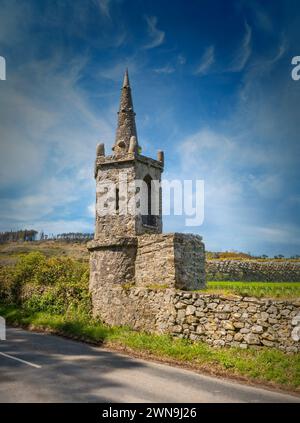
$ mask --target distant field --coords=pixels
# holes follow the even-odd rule
[[[89,255],[88,251],[86,247],[86,243],[82,242],[72,242],[54,241],[51,240],[47,241],[23,242],[12,242],[8,243],[0,244],[0,265],[11,265],[15,264],[20,255],[29,253],[35,251],[40,251],[48,257],[57,257],[62,256],[71,257],[77,260],[82,261],[88,261]]]
[[[39,251],[43,252],[48,256],[57,256],[61,255],[72,256],[73,258],[88,260],[88,253],[86,247],[86,242],[75,241],[47,240],[48,241],[20,242],[9,242],[0,244],[0,259],[10,258],[14,259],[15,256],[33,251]],[[207,251],[206,254],[206,259],[209,261],[224,261],[228,260],[247,261],[252,261],[250,260],[265,262],[282,262],[286,261],[299,262],[300,258],[296,258],[292,259],[288,258],[260,258],[254,257],[248,254],[231,252],[215,253]]]

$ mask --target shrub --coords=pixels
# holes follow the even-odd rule
[[[70,307],[81,308],[86,312],[90,310],[89,301],[88,286],[89,272],[87,264],[68,258],[54,257],[48,258],[38,252],[33,252],[22,256],[14,267],[4,267],[0,268],[0,301],[8,303],[19,303],[24,302],[24,305],[32,310],[47,311],[54,310],[59,313],[65,311]]]
[[[73,282],[77,282],[82,279],[83,274],[86,270],[86,264],[78,262],[70,258],[60,258],[52,257],[40,263],[35,272],[33,276],[33,282],[42,285],[54,285],[58,283]]]
[[[46,312],[50,314],[65,314],[65,301],[61,298],[57,297],[55,290],[49,290],[41,294],[37,293],[33,293],[24,303],[23,308],[32,313],[39,312]]]
[[[46,257],[42,253],[38,252],[32,252],[26,255],[22,255],[15,266],[14,271],[14,277],[15,281],[18,281],[23,284],[27,283],[32,281],[36,273],[42,267],[46,261]]]
[[[45,312],[51,314],[66,314],[70,313],[73,315],[76,313],[82,316],[88,316],[91,311],[91,304],[90,295],[88,291],[88,287],[86,284],[78,283],[61,283],[54,286],[47,287],[41,292],[33,292],[23,301],[23,307],[30,312]]]
[[[13,293],[13,289],[12,288],[14,280],[13,277],[13,269],[10,267],[5,267],[0,266],[0,302],[14,303]]]
[[[16,265],[12,267],[2,267],[0,274],[0,289],[2,301],[9,303],[19,303],[21,298],[22,286],[31,281],[35,273],[45,258],[40,252],[34,252],[27,255],[22,255]]]

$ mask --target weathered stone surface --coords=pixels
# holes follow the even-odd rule
[[[234,330],[235,328],[232,322],[230,321],[224,321],[223,324],[223,328],[227,330]]]
[[[190,315],[194,314],[196,310],[196,307],[192,305],[188,305],[186,309],[186,314],[187,316]]]
[[[244,324],[245,326],[244,322],[239,321],[235,321],[234,320],[233,325],[236,329],[240,329],[244,328]]]
[[[217,304],[215,303],[209,303],[207,306],[208,309],[215,310],[217,308]]]
[[[206,266],[207,280],[220,280],[253,281],[294,281],[296,282],[300,280],[300,263],[294,260],[288,261],[287,260],[279,261],[269,260],[271,261],[243,260],[223,260],[214,259],[206,261]]]
[[[263,331],[263,327],[259,325],[254,325],[251,329],[252,332],[258,334],[258,333],[262,333]]]
[[[172,331],[176,333],[181,333],[182,331],[182,326],[178,325],[176,325],[172,327]]]
[[[263,345],[269,347],[273,347],[274,345],[275,344],[271,341],[269,341],[264,339],[261,341]]]
[[[116,284],[122,285],[132,281],[134,277],[135,270],[136,242],[135,238],[121,238],[114,241],[111,240],[106,243],[103,243],[92,241],[88,244],[90,251],[90,291],[94,300],[99,295],[103,295],[103,291]]]
[[[120,156],[127,152],[129,148],[131,138],[134,137],[137,141],[137,134],[135,120],[135,112],[134,112],[128,73],[126,69],[121,94],[119,111],[118,116],[118,123],[117,127],[115,143],[113,149],[116,155]]]
[[[215,296],[199,293],[193,294],[173,289],[160,290],[134,286],[128,289],[115,285],[115,287],[103,291],[101,296],[97,297],[97,309],[100,316],[106,323],[114,325],[128,325],[136,329],[146,330],[155,333],[170,333],[174,336],[188,338],[196,342],[200,340],[217,347],[224,345],[238,346],[244,349],[248,346],[263,347],[271,347],[291,352],[300,352],[300,343],[294,340],[291,335],[295,327],[292,323],[293,318],[280,311],[292,308],[291,313],[296,316],[300,313],[300,307],[288,302],[280,303],[270,300],[268,307],[264,301],[259,306],[258,312],[248,316],[248,320],[254,318],[251,324],[241,319],[243,314],[243,297],[236,304],[236,310],[226,314],[227,320],[219,319],[220,311],[216,311],[216,307],[208,308],[208,304],[223,305],[230,304],[231,299],[223,296],[222,299]],[[275,304],[280,314],[277,325],[265,327],[257,323],[262,318],[267,318],[265,309]],[[185,304],[184,301],[189,301],[193,304]],[[198,317],[196,313],[200,313],[202,317]]]
[[[148,286],[159,285],[188,290],[195,289],[200,289],[205,286],[205,258],[204,245],[201,240],[201,237],[195,235],[174,233],[175,234],[161,234],[138,236],[138,246],[135,264],[135,280],[137,286]],[[186,303],[194,302],[191,296],[184,299]]]
[[[162,232],[162,207],[161,190],[154,190],[152,196],[158,212],[154,218],[156,223],[150,226],[143,223],[142,216],[135,201],[137,199],[135,187],[138,181],[142,181],[147,177],[157,181],[161,181],[162,164],[150,158],[134,153],[127,153],[121,157],[108,156],[96,158],[95,172],[96,178],[96,216],[95,239],[101,239],[111,237],[118,237],[133,236],[148,233],[150,234]],[[116,190],[108,191],[109,187],[108,183],[113,184],[117,188],[121,194],[125,190],[126,196],[120,194],[119,203],[119,210],[116,209]],[[141,201],[145,198],[142,191],[140,195]],[[131,209],[127,210],[130,204]],[[102,213],[98,212],[103,209]]]
[[[186,323],[191,324],[191,325],[199,322],[199,320],[196,316],[192,315],[188,315],[190,316],[187,316],[186,321]]]
[[[239,331],[239,333],[236,333],[234,336],[234,340],[237,341],[241,341],[243,338],[243,333],[242,335]]]
[[[254,345],[259,345],[261,343],[260,339],[256,334],[252,333],[249,333],[244,336],[244,339],[247,344]]]

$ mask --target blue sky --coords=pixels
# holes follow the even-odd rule
[[[94,231],[93,205],[95,196],[93,169],[96,144],[101,140],[109,151],[114,139],[120,90],[124,69],[129,67],[139,140],[144,154],[155,157],[157,149],[164,149],[166,159],[164,178],[205,179],[205,220],[201,227],[185,228],[184,217],[172,216],[164,218],[164,231],[196,232],[202,235],[208,250],[240,250],[257,254],[300,254],[299,195],[299,161],[300,83],[291,79],[291,58],[300,54],[300,8],[298,1],[194,0],[184,1],[110,0],[34,1],[0,0],[0,53],[7,61],[7,81],[0,81],[0,231],[27,227],[54,233],[70,231]]]

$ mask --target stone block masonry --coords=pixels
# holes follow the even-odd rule
[[[102,291],[102,295],[97,296],[94,300],[94,305],[103,321],[111,325],[128,325],[134,329],[161,334],[170,334],[175,337],[205,342],[215,347],[229,346],[242,348],[255,347],[271,347],[287,352],[300,352],[300,342],[292,338],[292,333],[295,328],[295,317],[300,315],[300,302],[271,300],[233,296],[223,296],[177,290],[173,288],[169,289],[154,289],[138,287],[133,287],[125,289],[120,286],[116,286],[110,289]]]
[[[101,295],[97,295],[93,297],[93,305],[94,313],[105,323],[114,326],[128,326],[136,330],[145,331],[151,333],[169,333],[175,318],[175,311],[173,303],[174,289],[155,290],[148,288],[115,286],[103,291]]]
[[[116,285],[121,285],[130,283],[134,280],[135,268],[135,260],[137,248],[137,239],[134,237],[124,237],[124,238],[100,240],[95,240],[88,243],[88,248],[90,252],[90,289],[93,301],[98,296],[102,296],[105,290],[109,290]]]
[[[154,285],[188,290],[199,289],[205,287],[205,252],[204,245],[200,236],[189,234],[173,233],[171,234],[163,234],[147,235],[138,237],[138,247],[135,265],[135,286],[150,287]]]
[[[92,297],[94,313],[103,317],[104,310],[102,304],[103,296],[107,296],[111,290],[117,286],[158,287],[189,289],[202,288],[205,284],[205,267],[204,246],[200,236],[174,233],[172,234],[156,234],[133,237],[110,238],[92,241],[87,245],[91,254],[90,259],[90,290]]]
[[[95,175],[97,188],[96,201],[97,206],[102,203],[109,208],[114,204],[116,200],[115,196],[107,196],[107,189],[105,185],[108,181],[115,184],[116,187],[120,188],[119,182],[121,178],[126,176],[126,188],[129,192],[126,193],[127,198],[120,197],[120,204],[125,200],[126,207],[133,201],[136,194],[130,187],[130,184],[134,184],[137,180],[142,181],[147,176],[156,181],[161,181],[162,164],[156,160],[132,153],[126,153],[121,157],[107,156],[105,157],[101,156],[96,158],[95,169]],[[133,213],[123,213],[115,212],[101,215],[97,213],[96,218],[95,239],[106,239],[110,237],[122,237],[140,235],[147,233],[162,233],[162,215],[161,192],[159,192],[156,199],[158,206],[158,214],[155,218],[156,222],[155,226],[147,226],[142,224],[142,216],[139,212]]]

